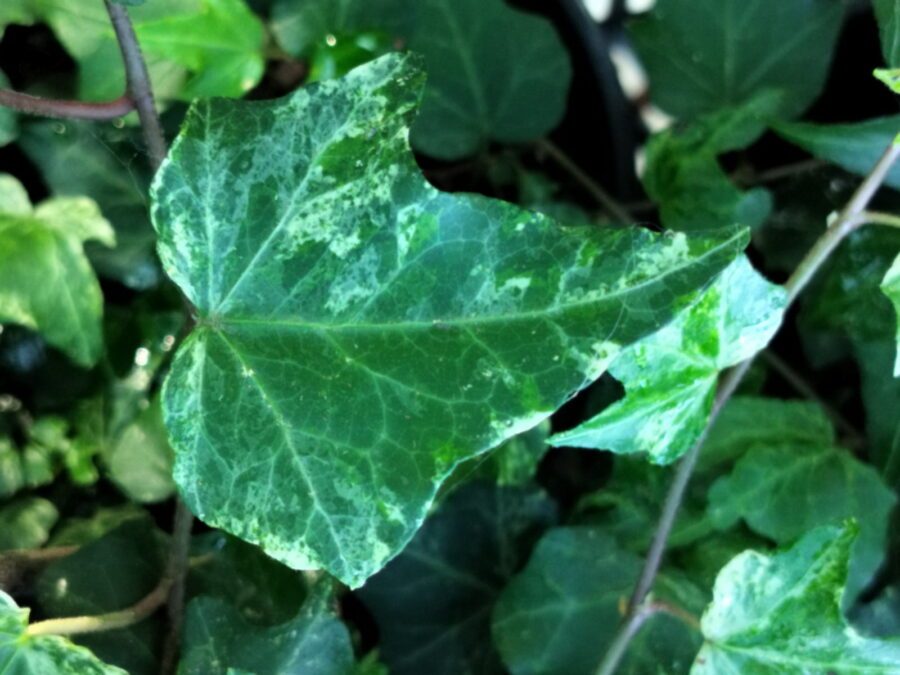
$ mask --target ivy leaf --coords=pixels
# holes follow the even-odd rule
[[[244,672],[260,675],[281,675],[285,673],[302,673],[306,675],[349,675],[353,665],[353,652],[348,631],[328,607],[330,596],[318,589],[295,618],[283,624],[269,627],[257,626],[247,622],[241,614],[224,601],[215,598],[203,597],[193,600],[186,609],[183,655],[178,670],[179,675],[221,675]]]
[[[129,13],[146,59],[156,95],[162,99],[177,97],[189,100],[201,96],[241,96],[260,80],[264,68],[262,24],[242,0],[154,0],[131,9]],[[115,36],[103,3],[78,0],[55,0],[37,5],[38,16],[51,27],[65,48],[79,64],[79,97],[88,100],[110,99],[119,96],[124,89],[124,74]]]
[[[166,499],[175,491],[171,475],[174,454],[168,443],[162,416],[160,400],[155,397],[148,407],[135,418],[109,446],[104,448],[104,460],[108,468],[109,477],[130,499],[142,503],[158,502]]]
[[[846,598],[851,602],[869,581],[883,559],[886,540],[886,524],[897,499],[880,478],[874,468],[857,460],[845,449],[825,446],[770,443],[751,447],[737,463],[730,474],[718,480],[709,491],[709,514],[719,528],[729,528],[741,518],[754,531],[782,545],[795,541],[805,532],[817,526],[829,525],[854,516],[860,523],[860,536],[855,543]]]
[[[300,56],[316,39],[376,28],[406,39],[406,46],[424,56],[429,74],[421,112],[412,130],[412,142],[415,149],[442,160],[459,159],[484,149],[489,142],[520,143],[535,140],[553,129],[563,118],[572,71],[567,51],[552,25],[547,20],[513,9],[503,0],[365,0],[307,0],[300,2],[282,0],[274,8],[275,30],[285,48]]]
[[[504,590],[493,614],[493,637],[505,663],[513,675],[553,675],[560,673],[587,675],[594,673],[613,636],[621,618],[621,604],[629,596],[641,567],[642,558],[618,548],[613,540],[600,529],[587,527],[568,527],[551,530],[540,541],[526,567]],[[637,675],[655,671],[662,662],[674,672],[684,672],[700,645],[699,635],[679,620],[666,615],[655,615],[633,643],[620,672]],[[664,572],[658,579],[653,594],[689,611],[700,611],[706,602],[704,595],[684,578]]]
[[[808,123],[780,123],[773,128],[782,137],[820,159],[831,162],[852,173],[862,176],[868,175],[886,149],[893,143],[900,130],[900,114],[855,123],[824,125]],[[900,167],[894,166],[885,179],[885,184],[900,189]]]
[[[164,267],[198,309],[198,325],[179,350],[164,388],[164,415],[176,453],[175,478],[192,510],[203,520],[261,546],[270,555],[295,568],[321,567],[356,587],[398,552],[419,527],[438,487],[456,465],[541,422],[574,392],[600,375],[619,348],[656,329],[695,297],[693,292],[734,259],[747,240],[743,231],[715,240],[657,236],[644,231],[559,228],[545,217],[481,197],[440,193],[424,181],[406,144],[407,127],[421,93],[423,74],[414,56],[389,55],[356,70],[342,80],[318,84],[279,101],[245,103],[220,100],[195,105],[155,182],[153,212]]]
[[[25,124],[18,143],[30,160],[40,168],[42,177],[55,196],[64,197],[86,196],[97,202],[103,214],[115,228],[117,245],[114,249],[88,244],[87,253],[100,275],[115,279],[134,289],[144,290],[157,284],[162,274],[155,256],[155,236],[148,214],[148,191],[151,176],[144,158],[138,131],[131,127],[119,129],[114,126],[68,120],[64,122],[36,121]],[[74,163],[78,165],[79,171],[70,170]]]
[[[407,0],[276,0],[272,7],[272,30],[282,47],[291,54],[298,56],[310,56],[322,39],[329,35],[340,41],[339,37],[375,31],[381,31],[393,37],[409,35],[415,23],[414,18],[418,12],[417,3],[411,3]]]
[[[894,376],[900,376],[900,256],[898,256],[882,281],[881,288],[884,293],[890,300],[897,315],[898,352],[894,368]]]
[[[650,461],[660,464],[671,463],[687,452],[705,428],[712,406],[719,372],[751,357],[766,345],[779,327],[786,302],[786,294],[782,288],[768,282],[755,271],[744,256],[730,266],[696,304],[679,316],[673,323],[625,350],[611,366],[610,372],[626,386],[626,397],[573,430],[554,435],[549,441],[552,445],[607,449],[623,454],[646,453]]]
[[[898,349],[893,339],[868,343],[855,340],[853,350],[860,372],[862,398],[866,415],[866,434],[871,462],[879,469],[886,483],[896,489],[900,487],[900,419],[896,413],[900,408],[900,381],[892,375]]]
[[[776,112],[781,97],[765,91],[743,105],[705,115],[681,130],[668,130],[653,136],[647,147],[647,167],[642,179],[648,194],[660,207],[660,218],[665,226],[678,231],[697,232],[741,224],[753,228],[759,226],[771,212],[772,201],[768,192],[761,187],[744,192],[733,184],[718,163],[718,155],[751,145],[765,130],[767,119]]]
[[[887,64],[893,68],[900,67],[900,7],[895,0],[872,0],[879,27],[882,50]]]
[[[50,530],[56,522],[59,516],[57,509],[50,501],[40,497],[29,496],[18,499],[0,508],[0,551],[37,548],[43,545],[48,539]]]
[[[164,571],[166,559],[166,541],[147,515],[130,518],[98,539],[81,547],[78,551],[47,566],[37,579],[36,590],[39,604],[44,613],[52,617],[65,617],[98,614],[120,610],[129,607],[147,595],[158,582]],[[159,672],[159,656],[165,630],[164,621],[157,615],[129,627],[76,636],[73,641],[89,649],[104,661],[123,668],[133,675],[153,675]],[[98,583],[98,570],[102,570],[102,583]]]
[[[890,672],[900,660],[900,643],[864,638],[845,622],[841,610],[841,597],[856,527],[851,523],[840,528],[824,527],[811,531],[788,550],[770,555],[747,551],[733,559],[720,573],[716,581],[713,600],[702,618],[702,628],[706,641],[691,670],[692,675],[710,675],[728,672],[771,674],[825,672],[881,673]]]
[[[108,222],[101,216],[95,203],[86,198],[51,198],[32,209],[22,186],[11,176],[3,174],[0,178],[0,316],[0,322],[19,324],[42,333],[47,342],[63,351],[78,364],[87,367],[93,365],[99,357],[102,347],[101,325],[102,297],[98,282],[83,252],[83,242],[94,239],[112,247],[114,235]]]
[[[20,608],[10,596],[0,589],[0,665],[18,675],[33,675],[53,673],[55,675],[127,675],[126,671],[104,664],[85,648],[76,646],[68,640],[55,636],[28,637],[25,632],[27,627],[29,610]]]
[[[502,589],[524,561],[538,535],[556,520],[556,507],[543,493],[533,488],[503,488],[485,483],[470,483],[452,494],[428,520],[402,554],[366,584],[358,593],[378,622],[381,654],[394,675],[415,675],[427,671],[440,675],[504,673],[502,663],[489,637],[491,611]]]
[[[774,90],[782,94],[778,111],[780,117],[790,118],[800,115],[818,95],[825,83],[844,13],[844,5],[830,0],[783,0],[774,4],[764,0],[659,0],[647,17],[633,23],[631,32],[650,77],[653,100],[676,117],[688,118],[747,102],[763,90]]]

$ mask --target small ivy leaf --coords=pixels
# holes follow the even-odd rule
[[[424,74],[413,55],[389,55],[357,69],[342,80],[319,83],[276,102],[213,101],[196,104],[153,185],[153,214],[163,266],[200,312],[198,326],[180,347],[164,387],[164,416],[176,454],[175,478],[192,510],[205,521],[263,547],[268,554],[297,569],[323,568],[356,587],[400,551],[421,523],[439,485],[457,465],[538,424],[580,388],[597,378],[620,348],[657,329],[739,254],[747,240],[743,230],[714,239],[661,236],[635,229],[560,228],[545,217],[481,196],[443,194],[425,182],[406,143],[408,126],[421,94]]]
[[[552,130],[563,118],[572,71],[568,53],[552,24],[544,18],[513,9],[503,0],[281,0],[273,7],[274,31],[286,49],[296,55],[309,55],[312,45],[324,39],[343,40],[342,35],[375,30],[404,39],[405,46],[424,55],[429,75],[421,111],[410,133],[415,150],[443,160],[459,159],[483,150],[489,142],[520,143],[535,140]]]
[[[513,675],[591,675],[595,672],[621,620],[621,603],[628,598],[641,568],[642,558],[621,548],[598,527],[565,527],[549,531],[539,542],[526,567],[505,588],[493,612],[492,634],[503,661]],[[700,645],[699,635],[680,620],[659,614],[652,618],[631,644],[627,658],[618,672],[633,675],[655,672],[665,663],[673,672],[684,672]],[[708,598],[682,575],[664,570],[657,580],[653,596],[690,612],[700,612]]]
[[[57,636],[42,636],[32,637],[25,634],[30,610],[18,607],[13,599],[0,589],[0,663],[17,675],[46,675],[51,673],[55,675],[127,675],[126,671],[103,663],[87,649],[77,646],[68,640]]]
[[[892,68],[900,67],[900,7],[895,0],[873,0],[873,4],[877,21],[879,26],[880,38],[882,49],[886,63]]]
[[[3,174],[0,178],[0,316],[0,322],[18,324],[41,333],[48,343],[60,349],[81,366],[88,367],[96,363],[102,348],[101,322],[102,298],[100,287],[83,251],[84,241],[95,240],[109,246],[115,245],[112,227],[101,215],[96,204],[87,198],[67,197],[52,198],[32,208],[22,186],[11,176]]]
[[[256,675],[282,675],[286,673],[302,673],[306,675],[350,675],[353,668],[353,651],[348,630],[329,607],[333,602],[328,591],[320,585],[316,587],[298,615],[285,623],[273,626],[263,626],[252,623],[225,601],[209,597],[201,597],[192,601],[186,609],[183,654],[178,670],[178,675],[227,675],[238,672]]]
[[[891,69],[875,69],[873,72],[874,77],[883,83],[895,93],[900,93],[900,69],[896,68]]]
[[[687,452],[705,428],[712,406],[719,372],[751,357],[766,346],[780,325],[787,300],[785,291],[779,286],[770,283],[756,272],[744,256],[730,266],[696,304],[685,311],[670,325],[625,350],[612,364],[610,372],[625,385],[626,396],[575,429],[551,436],[550,445],[606,449],[622,454],[645,453],[650,461],[659,464],[669,464]]]
[[[152,591],[164,573],[167,547],[165,538],[145,513],[139,513],[73,553],[48,565],[37,578],[36,591],[40,607],[49,617],[70,617],[117,611],[131,606]],[[165,627],[162,617],[155,615],[128,627],[76,636],[74,641],[90,650],[104,661],[125,669],[132,675],[153,675],[159,672],[159,658]],[[98,570],[102,570],[102,583],[98,583]]]
[[[895,363],[894,370],[895,377],[900,376],[900,256],[898,256],[882,281],[881,288],[884,293],[890,300],[897,315],[897,337],[898,352]]]
[[[50,531],[58,519],[59,514],[52,502],[40,497],[29,496],[20,498],[0,508],[0,551],[37,548],[41,546],[47,541]]]
[[[855,123],[824,125],[809,123],[778,123],[773,126],[774,130],[786,140],[802,148],[818,158],[833,163],[850,172],[862,176],[867,176],[884,152],[894,141],[900,131],[900,114]],[[883,181],[891,187],[900,189],[900,167],[894,166]]]
[[[649,74],[653,99],[661,108],[678,117],[689,118],[746,102],[762,91],[774,90],[783,93],[778,111],[779,117],[790,118],[800,115],[818,95],[824,85],[845,11],[844,3],[827,0],[779,0],[776,4],[765,0],[658,0],[650,14],[632,24],[631,33]]]
[[[404,552],[368,581],[358,593],[378,623],[381,653],[392,675],[418,675],[426,671],[437,675],[455,675],[459,673],[500,674],[504,669],[490,637],[491,610],[505,585],[525,561],[539,535],[557,521],[556,506],[546,495],[536,488],[502,487],[481,482],[467,484],[455,492],[430,516]]]
[[[741,106],[728,108],[702,117],[680,130],[667,130],[652,137],[647,147],[647,165],[642,180],[649,196],[659,205],[661,222],[670,229],[688,232],[710,231],[739,224],[755,229],[763,223],[771,211],[771,197],[765,189],[757,188],[744,192],[734,185],[718,163],[718,155],[750,146],[765,130],[767,121],[776,111],[782,96],[767,90]]]
[[[717,576],[712,604],[704,612],[701,624],[706,642],[697,657],[691,675],[716,675],[727,672],[771,674],[798,673],[892,673],[900,661],[900,642],[864,638],[847,624],[842,614],[841,601],[851,548],[858,528],[850,522],[841,528],[825,527],[811,531],[789,549],[770,555],[748,550],[730,561]]]
[[[871,579],[884,557],[888,517],[896,503],[896,496],[883,482],[874,468],[857,460],[849,451],[831,446],[785,443],[752,445],[736,464],[730,474],[715,482],[708,492],[708,514],[719,529],[728,529],[742,519],[755,532],[781,545],[793,542],[805,532],[815,527],[832,524],[854,516],[860,523],[860,535],[855,542],[846,600],[851,603]]]

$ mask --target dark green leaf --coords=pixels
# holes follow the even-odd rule
[[[32,209],[24,189],[12,176],[1,174],[0,179],[0,313],[0,322],[18,324],[42,333],[47,342],[63,351],[80,366],[92,366],[98,359],[102,348],[101,321],[103,300],[97,280],[82,250],[84,241],[97,240],[111,247],[114,243],[114,235],[108,222],[101,216],[96,204],[89,199],[60,197],[47,200]]]
[[[648,194],[659,206],[662,223],[667,227],[679,231],[696,232],[732,227],[738,224],[756,228],[765,220],[771,210],[771,197],[764,188],[756,188],[743,192],[732,182],[719,165],[718,155],[750,146],[764,131],[768,119],[776,113],[781,97],[766,91],[740,106],[728,108],[703,116],[683,129],[665,131],[652,137],[647,147],[646,166],[643,182]]]
[[[527,566],[505,589],[493,613],[493,636],[504,661],[513,675],[590,675],[594,673],[621,620],[621,603],[628,598],[641,567],[641,558],[618,548],[614,541],[597,528],[571,527],[551,530],[539,543]],[[637,675],[656,671],[662,663],[673,672],[684,672],[700,644],[699,635],[678,620],[666,615],[657,615],[651,619],[631,647],[629,656],[619,672]],[[658,579],[655,595],[689,611],[700,611],[707,599],[684,578],[665,574]]]
[[[881,289],[891,302],[895,312],[895,318],[897,322],[897,344],[900,349],[900,256],[898,256],[891,267],[887,272],[882,280]],[[900,353],[898,353],[894,368],[894,376],[900,376]]]
[[[353,667],[353,653],[348,631],[328,607],[330,599],[320,592],[310,598],[295,618],[283,624],[270,627],[260,627],[247,623],[239,612],[223,601],[213,598],[198,598],[189,604],[186,612],[183,654],[178,671],[179,675],[222,675],[247,672],[256,675],[282,675],[289,673],[308,675],[350,675]]]
[[[55,506],[47,500],[39,497],[22,497],[0,508],[0,551],[9,550],[38,548],[46,542],[49,536],[49,531],[54,525],[58,518],[58,512]]]
[[[555,506],[537,489],[497,487],[483,483],[473,483],[456,490],[426,523],[400,556],[367,582],[359,593],[378,621],[382,657],[394,675],[417,675],[424,672],[446,675],[503,673],[502,663],[490,639],[490,615],[495,602],[504,586],[521,565],[538,535],[555,521]]]
[[[882,49],[886,63],[893,68],[900,67],[900,4],[895,0],[872,0],[879,26]]]
[[[398,552],[420,525],[437,489],[457,464],[543,421],[575,391],[597,378],[620,348],[659,328],[737,255],[747,240],[743,231],[718,239],[657,236],[645,231],[560,228],[546,218],[485,197],[439,193],[423,180],[406,143],[408,123],[418,103],[424,76],[415,57],[397,55],[371,62],[340,81],[323,82],[280,101],[244,103],[221,100],[195,105],[154,185],[154,214],[165,269],[199,310],[199,324],[179,350],[164,388],[164,414],[176,454],[175,477],[193,511],[205,521],[261,545],[268,554],[296,568],[323,567],[353,587],[360,584]]]
[[[896,497],[883,483],[874,468],[857,460],[846,450],[834,447],[783,443],[752,446],[736,464],[731,474],[715,482],[709,493],[709,513],[714,522],[725,529],[741,518],[756,532],[782,545],[792,542],[814,527],[832,524],[854,516],[860,524],[860,534],[854,548],[847,594],[848,601],[852,601],[871,579],[884,557],[888,517],[896,502]]]
[[[661,464],[671,463],[688,451],[705,428],[713,403],[719,372],[751,357],[766,345],[780,325],[787,295],[782,288],[768,282],[754,270],[744,256],[730,266],[696,303],[665,328],[628,348],[613,363],[609,371],[625,385],[626,396],[593,418],[572,430],[555,435],[549,440],[552,445],[608,449],[621,454],[645,453],[650,461]]]
[[[19,608],[11,597],[0,590],[0,667],[10,675],[128,675],[124,670],[102,663],[87,649],[75,645],[64,638],[53,636],[45,636],[33,637],[24,635],[28,621],[29,610]]]
[[[884,589],[877,598],[854,608],[849,617],[854,627],[864,634],[874,637],[882,637],[896,639],[900,634],[900,587],[895,585]]]
[[[900,408],[900,380],[892,376],[897,350],[895,343],[891,340],[869,343],[859,341],[854,343],[854,353],[860,369],[862,396],[866,414],[866,431],[872,463],[879,469],[886,483],[896,489],[900,487],[900,417],[897,413]]]
[[[658,0],[649,16],[633,23],[632,32],[639,52],[649,72],[653,98],[667,113],[686,118],[744,103],[763,91],[773,90],[782,94],[778,115],[791,118],[803,112],[818,95],[825,81],[844,13],[844,4],[828,0],[783,0],[773,3],[768,0]]]
[[[39,604],[46,614],[52,617],[61,617],[100,614],[127,608],[148,594],[158,583],[164,571],[166,550],[165,541],[147,516],[127,519],[123,524],[72,554],[49,565],[39,576],[36,587]],[[154,675],[158,673],[160,652],[165,625],[161,616],[154,616],[127,628],[76,636],[76,642],[90,649],[102,659],[125,669],[133,675]]]
[[[0,107],[0,147],[4,146],[15,140],[18,135],[18,122],[16,113],[10,109],[6,108]],[[4,73],[0,70],[0,87],[9,88],[9,82]],[[2,30],[3,24],[2,13],[0,13],[0,37],[2,37]]]
[[[703,615],[702,628],[707,641],[694,663],[692,675],[719,675],[723,673],[785,674],[792,673],[892,673],[900,662],[900,641],[890,642],[864,638],[846,623],[841,611],[841,598],[856,527],[847,524],[843,529],[821,528],[810,532],[789,550],[771,555],[748,551],[734,558],[722,571],[716,581],[713,602]]]
[[[101,275],[116,279],[133,288],[146,289],[158,283],[161,275],[154,251],[155,237],[149,218],[147,193],[150,175],[137,130],[129,127],[118,129],[111,125],[99,126],[95,123],[70,121],[60,122],[38,121],[25,125],[18,144],[39,168],[45,180],[55,196],[86,196],[96,201],[116,232],[116,247],[112,249],[89,244],[87,248],[88,255]]]
[[[75,517],[64,520],[54,530],[48,545],[55,546],[82,546],[99,539],[129,520],[146,516],[144,510],[135,504],[126,504],[118,507],[100,508],[91,517]]]
[[[835,164],[852,173],[862,176],[868,175],[886,149],[893,143],[900,130],[900,114],[861,122],[845,124],[822,125],[809,123],[783,123],[775,126],[776,132],[785,139],[797,145],[816,157]],[[900,188],[900,167],[895,166],[886,177],[885,184],[895,188]]]

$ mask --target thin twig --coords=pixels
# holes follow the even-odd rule
[[[169,630],[164,647],[160,672],[165,675],[174,672],[180,647],[183,616],[186,577],[189,566],[189,550],[193,516],[182,500],[177,497],[170,555],[167,574],[172,583],[168,599],[168,611]]]
[[[745,187],[775,182],[782,179],[795,176],[799,174],[811,172],[822,168],[827,165],[824,161],[816,159],[808,159],[802,161],[780,166],[744,177],[733,177],[737,183]]]
[[[817,404],[831,420],[833,424],[853,439],[855,445],[860,445],[863,440],[863,435],[836,409],[820,396],[813,386],[806,381],[799,373],[773,351],[767,349],[761,352],[761,356],[773,370],[799,393]]]
[[[563,152],[558,146],[546,139],[540,139],[536,144],[539,150],[545,153],[555,161],[566,171],[586,190],[593,196],[602,207],[608,211],[610,215],[624,223],[629,223],[633,221],[632,216],[604,189]]]
[[[888,226],[889,227],[900,228],[900,217],[892,214],[876,211],[866,210],[861,214],[861,218],[868,224]]]
[[[155,105],[149,75],[127,11],[124,6],[106,0],[106,5],[118,42],[124,65],[128,92],[138,113],[152,167],[154,171],[160,166],[167,152],[165,139]]]
[[[37,567],[48,564],[54,561],[72,554],[79,548],[75,546],[65,546],[31,550],[27,549],[6,551],[0,554],[0,588],[9,591],[18,585],[24,576]]]
[[[596,671],[597,675],[613,675],[620,664],[628,645],[645,619],[640,618],[647,604],[646,600],[660,568],[666,545],[702,447],[712,426],[728,401],[738,388],[753,362],[752,358],[736,366],[722,378],[707,425],[698,440],[681,460],[665,500],[659,522],[641,574],[631,599],[626,616],[611,644],[610,648]],[[892,144],[886,150],[870,173],[858,188],[845,207],[829,225],[798,266],[785,285],[788,297],[788,307],[795,300],[845,237],[866,221],[862,215],[900,155],[900,145]]]
[[[8,108],[26,114],[55,118],[101,121],[113,120],[124,116],[136,109],[130,97],[125,95],[111,101],[99,102],[85,102],[73,100],[63,100],[51,99],[5,89],[0,89],[0,107]]]

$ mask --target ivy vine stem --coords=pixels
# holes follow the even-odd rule
[[[701,435],[679,464],[665,500],[660,518],[640,576],[633,593],[626,614],[603,659],[596,670],[596,675],[613,675],[619,667],[630,643],[640,630],[648,616],[646,608],[651,605],[647,600],[661,565],[667,542],[704,443],[712,427],[725,405],[737,390],[753,362],[752,357],[727,372],[721,380],[707,424]],[[785,284],[788,297],[787,306],[791,305],[844,239],[857,228],[869,221],[865,210],[900,156],[900,144],[891,144],[855,192],[843,210],[832,219],[823,234],[812,247]]]
[[[134,103],[129,95],[125,94],[111,101],[99,102],[85,102],[74,100],[66,100],[52,99],[32,95],[7,89],[0,89],[0,106],[14,110],[21,113],[46,117],[68,119],[77,119],[95,121],[107,121],[117,119],[126,115],[135,109]]]

